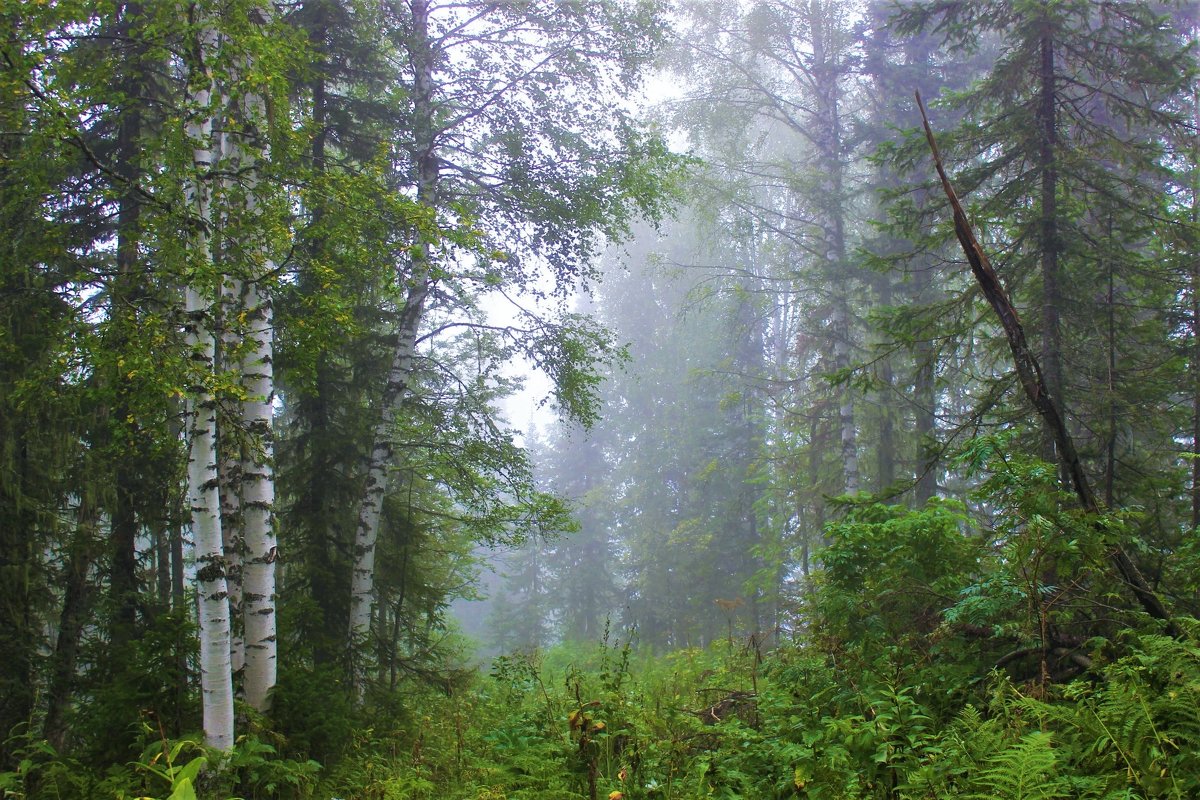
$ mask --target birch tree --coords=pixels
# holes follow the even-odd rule
[[[429,217],[418,229],[398,276],[403,291],[389,373],[379,401],[377,422],[366,467],[355,540],[349,631],[351,642],[362,642],[370,623],[380,514],[395,450],[395,424],[402,402],[413,393],[415,347],[430,300],[467,309],[469,292],[530,287],[544,274],[562,290],[591,271],[588,261],[599,238],[620,236],[634,212],[657,213],[665,188],[653,183],[669,164],[659,143],[641,133],[613,101],[620,91],[636,88],[639,69],[652,52],[656,19],[653,6],[587,4],[575,6],[538,2],[519,6],[411,1],[397,19],[397,42],[408,70],[410,139],[404,143],[409,171],[405,179]],[[571,412],[587,405],[587,382],[576,382],[561,328],[533,327],[552,331],[546,340],[509,330],[531,357],[560,378],[556,398]],[[436,229],[469,231],[469,237],[432,235]],[[478,265],[463,271],[463,261]]]
[[[410,257],[410,267],[405,283],[407,290],[397,325],[396,342],[380,405],[380,415],[374,431],[372,448],[368,462],[355,539],[349,629],[351,643],[362,640],[369,628],[375,569],[375,553],[388,469],[391,465],[394,448],[392,435],[399,404],[409,391],[418,329],[431,286],[433,237],[419,234]],[[429,4],[423,0],[411,2],[411,40],[409,54],[413,77],[412,109],[416,194],[418,203],[436,212],[440,168],[434,142],[434,50],[429,28]]]
[[[217,454],[217,402],[211,386],[216,355],[215,335],[211,326],[212,304],[210,294],[217,279],[212,249],[214,222],[212,202],[212,174],[221,156],[214,137],[215,108],[220,96],[214,73],[219,37],[217,25],[207,9],[195,3],[186,8],[190,30],[188,70],[185,98],[185,136],[191,148],[192,163],[185,187],[191,229],[188,254],[190,278],[185,289],[185,309],[187,316],[187,340],[195,360],[188,400],[188,498],[196,554],[201,648],[201,686],[205,736],[209,745],[222,751],[232,748],[234,739],[233,694],[230,648],[230,617],[221,524]]]
[[[242,129],[232,160],[233,168],[244,175],[240,213],[252,229],[246,255],[245,280],[241,281],[240,313],[245,319],[245,339],[240,348],[240,378],[244,391],[240,404],[241,434],[246,437],[239,466],[240,506],[245,558],[242,567],[242,593],[245,646],[244,690],[247,702],[259,711],[266,710],[277,677],[276,564],[278,548],[274,522],[275,483],[273,422],[275,390],[273,363],[274,315],[271,291],[276,269],[271,251],[270,222],[264,167],[272,157],[266,137],[268,78],[263,74],[264,66],[254,60],[254,49],[268,33],[269,7],[256,5],[249,9],[248,54],[242,56],[240,74],[246,85],[242,88],[235,116]]]

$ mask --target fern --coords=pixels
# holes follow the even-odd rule
[[[1049,733],[1039,731],[1026,734],[1008,748],[988,758],[986,767],[975,777],[974,784],[983,791],[968,795],[979,800],[1053,800],[1069,796],[1068,783],[1058,773],[1058,759]]]
[[[1160,636],[1131,637],[1131,648],[1124,657],[1104,667],[1096,681],[1074,683],[1061,699],[1042,701],[1012,693],[1007,707],[1000,711],[1011,716],[1031,716],[1055,733],[1061,772],[1077,783],[1073,796],[1190,798],[1200,796],[1200,652],[1191,644]]]
[[[1105,670],[1108,683],[1101,692],[1094,714],[1110,734],[1111,740],[1127,760],[1132,779],[1151,796],[1194,797],[1200,789],[1200,651],[1192,644],[1161,636],[1143,636],[1137,642],[1137,649]]]

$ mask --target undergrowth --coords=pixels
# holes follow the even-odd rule
[[[1200,651],[1192,644],[1154,634],[1129,634],[1095,654],[1105,661],[1084,677],[1046,692],[995,670],[975,687],[972,703],[960,704],[957,693],[921,691],[890,652],[851,672],[827,653],[799,646],[780,646],[764,656],[751,642],[720,642],[705,650],[684,650],[657,657],[638,655],[626,643],[500,657],[470,685],[448,693],[412,686],[407,699],[420,713],[358,729],[341,757],[323,769],[316,762],[284,757],[286,742],[247,737],[224,759],[193,740],[160,741],[147,734],[146,748],[138,761],[96,774],[39,742],[28,742],[18,770],[0,775],[4,798],[318,798],[490,800],[698,800],[702,798],[997,798],[1011,800],[1070,798],[1192,798],[1200,796]]]
[[[1151,619],[1115,609],[1105,582],[1080,580],[1068,592],[1042,583],[1047,561],[1085,576],[1099,574],[1105,550],[1082,540],[1098,523],[1065,513],[1052,481],[1016,464],[989,490],[1009,519],[991,532],[972,532],[963,506],[939,501],[917,511],[873,505],[854,506],[836,523],[805,604],[801,636],[764,648],[758,639],[730,636],[705,648],[651,655],[622,640],[501,656],[485,671],[436,682],[412,680],[354,703],[319,674],[284,677],[276,698],[276,718],[250,718],[233,753],[212,753],[193,739],[169,741],[149,722],[143,723],[128,763],[98,767],[32,738],[22,742],[18,767],[0,775],[0,793],[14,800],[276,798],[283,800],[695,800],[812,798],[816,800],[931,800],[950,797],[1007,800],[1186,800],[1200,795],[1200,622],[1177,617],[1180,638],[1166,637]],[[1122,531],[1123,518],[1102,519],[1103,530]]]

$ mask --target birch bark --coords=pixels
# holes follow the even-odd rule
[[[240,462],[242,531],[243,535],[242,592],[245,646],[244,689],[246,701],[258,711],[266,711],[277,676],[276,593],[275,565],[278,549],[274,521],[273,406],[274,398],[273,345],[273,306],[269,283],[276,269],[268,251],[269,243],[264,241],[258,252],[253,253],[247,280],[243,283],[241,308],[247,325],[240,372],[245,393],[240,414],[246,441]],[[262,167],[271,157],[264,131],[267,119],[266,99],[260,90],[252,89],[244,94],[239,108],[245,143],[241,145],[240,160],[245,174],[244,207],[246,220],[258,220],[264,216]],[[264,26],[270,21],[268,7],[259,6],[250,16],[255,25]],[[247,64],[245,71],[249,75],[254,64]]]
[[[244,362],[243,377],[248,396],[242,405],[242,421],[251,443],[242,461],[242,512],[245,556],[242,577],[245,647],[244,689],[247,702],[260,711],[268,710],[270,692],[277,679],[276,586],[275,566],[278,546],[274,522],[273,414],[274,387],[273,366],[273,310],[270,296],[261,286],[260,279],[246,285],[246,307],[250,323],[248,353]]]
[[[210,63],[219,44],[218,32],[195,2],[188,7],[189,22],[196,28],[187,86],[185,133],[192,147],[192,172],[186,184],[186,197],[194,228],[191,239],[192,275],[185,290],[186,332],[196,369],[187,409],[189,450],[188,495],[197,564],[203,724],[207,743],[217,750],[231,750],[234,740],[233,696],[230,663],[230,620],[221,526],[216,444],[217,436],[216,400],[207,382],[215,365],[215,339],[209,325],[211,305],[201,287],[205,274],[213,271],[211,238],[212,224],[211,173],[217,156],[213,142],[213,102],[215,83]]]
[[[374,433],[372,450],[369,456],[356,533],[351,591],[349,634],[352,651],[364,641],[369,630],[374,599],[374,560],[388,469],[394,457],[393,430],[398,407],[411,390],[413,361],[418,330],[431,284],[430,240],[421,235],[410,259],[411,272],[407,279],[409,288],[399,322],[397,339]],[[414,135],[417,170],[417,201],[425,207],[436,209],[439,170],[434,138],[433,67],[434,62],[429,30],[429,5],[427,0],[412,0],[413,39],[411,56],[414,69]],[[361,670],[353,669],[351,678],[362,692]]]
[[[244,539],[242,523],[241,446],[237,436],[221,436],[218,442],[218,456],[220,515],[230,619],[230,639],[231,669],[235,676],[245,668],[245,647],[244,630],[241,623],[243,608],[243,591],[242,586]],[[225,277],[222,284],[218,326],[221,331],[221,359],[238,350],[237,335],[229,321],[237,316],[241,301],[241,284]],[[229,155],[228,144],[223,137],[218,137],[222,144],[219,151],[223,157]],[[223,372],[231,366],[223,361],[217,366]],[[226,105],[223,97],[222,108]]]

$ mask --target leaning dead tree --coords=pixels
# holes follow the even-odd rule
[[[1098,514],[1102,510],[1089,483],[1076,448],[1057,405],[1053,402],[1037,358],[1029,345],[1018,315],[977,239],[947,175],[921,96],[917,91],[916,99],[922,118],[925,133],[943,189],[952,207],[955,232],[982,292],[998,317],[1005,332],[1020,383],[1026,395],[1054,439],[1058,456],[1081,506],[1087,513]],[[1122,581],[1132,592],[1143,609],[1153,618],[1163,621],[1167,632],[1178,639],[1181,635],[1168,610],[1119,542],[1108,542],[1108,557]],[[1107,537],[1107,532],[1098,528],[1101,535]]]

